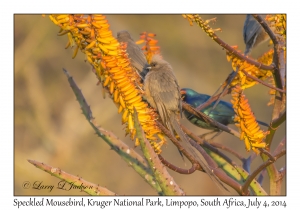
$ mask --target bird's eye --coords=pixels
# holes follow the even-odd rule
[[[155,62],[151,63],[152,68],[153,67],[156,67],[157,63]]]

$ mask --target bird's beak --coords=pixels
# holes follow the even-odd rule
[[[186,94],[186,91],[184,90],[180,90],[180,94],[182,95]]]
[[[181,98],[183,100],[184,100],[186,95],[186,91],[184,90],[180,90]]]
[[[149,67],[146,67],[146,69],[151,70],[151,66],[147,66]]]

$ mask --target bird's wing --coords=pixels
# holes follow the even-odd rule
[[[180,91],[180,88],[178,84],[177,80],[175,80],[175,84],[176,84],[179,95],[178,100],[179,104],[178,102],[178,107],[180,111],[180,116],[182,119],[182,103]]]
[[[160,100],[156,100],[155,98],[154,102],[155,100],[157,110],[160,116],[162,121],[166,126],[170,132],[171,131],[173,130],[171,125],[170,122],[170,113],[166,108],[164,104],[164,102],[163,104]]]
[[[249,44],[249,42],[254,43],[255,41],[256,40],[249,41],[254,38],[255,33],[259,33],[258,32],[261,27],[261,25],[256,21],[252,15],[247,15],[246,20],[244,24],[244,34],[243,32],[244,42],[245,44]]]
[[[121,42],[127,43],[127,48],[126,50],[130,59],[131,65],[135,68],[137,72],[141,77],[143,79],[148,71],[146,68],[148,65],[146,58],[143,52],[140,48],[134,41],[128,31],[119,31],[117,37],[118,41]]]
[[[203,110],[204,113],[209,113],[213,115],[224,116],[228,117],[236,115],[235,114],[234,109],[233,109],[231,104],[229,103],[224,101],[220,101],[216,107],[212,110],[212,108],[215,103],[213,103],[209,106],[204,109]]]
[[[232,105],[227,102],[223,101],[219,101],[221,102],[212,110],[214,103],[213,103],[209,106],[203,109],[202,112],[204,113],[215,120],[225,125],[234,123],[233,122],[233,119],[235,115],[235,113],[232,107]]]
[[[153,97],[155,101],[159,101],[163,102],[166,108],[167,109],[171,111],[179,111],[179,106],[180,94],[177,82],[172,72],[170,71],[158,71],[160,72],[156,72],[155,71],[156,75],[151,81],[152,85],[151,83],[150,89],[151,88],[150,92],[154,95],[151,96]]]
[[[170,112],[174,111],[175,112],[179,110],[178,108],[179,104],[180,94],[177,87],[178,86],[176,81],[173,76],[168,75],[169,72],[161,71],[157,72],[149,72],[148,75],[152,79],[148,81],[152,84],[149,87],[151,96],[156,104],[156,107],[163,122],[164,123],[170,128],[170,125],[168,125],[168,122],[170,122]]]
[[[148,65],[146,58],[143,52],[137,44],[135,44],[135,42],[131,40],[128,40],[127,45],[127,52],[131,61],[132,66],[136,68],[140,73],[143,72],[145,66]]]

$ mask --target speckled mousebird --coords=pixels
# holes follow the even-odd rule
[[[125,30],[124,30],[117,33],[117,38],[119,42],[122,42],[127,43],[127,48],[126,50],[128,54],[131,64],[135,69],[140,76],[143,81],[145,77],[145,76],[148,72],[148,69],[149,65],[143,52],[139,46],[135,43],[131,36],[129,32]]]
[[[178,134],[183,143],[183,147],[191,153],[198,161],[206,172],[218,186],[223,188],[227,190],[226,188],[215,174],[213,173],[211,168],[203,162],[201,158],[193,149],[189,142],[188,138],[185,134],[181,129],[178,119],[181,114],[182,108],[181,104],[181,100],[180,89],[176,78],[173,72],[171,65],[166,61],[162,59],[160,55],[154,55],[150,64],[149,71],[145,76],[144,85],[145,97],[151,106],[157,110],[161,119],[163,123],[171,132],[175,137],[174,131]]]

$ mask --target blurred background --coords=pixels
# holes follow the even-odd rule
[[[64,191],[59,189],[47,190],[24,189],[22,184],[26,181],[33,183],[38,180],[44,185],[57,185],[60,180],[40,170],[28,163],[27,158],[43,162],[89,181],[103,186],[120,195],[156,195],[154,190],[130,167],[100,138],[96,136],[83,115],[72,91],[62,70],[63,66],[68,70],[81,89],[92,110],[97,122],[104,128],[113,132],[129,146],[134,148],[134,144],[129,138],[124,136],[124,128],[121,124],[121,115],[117,114],[117,109],[109,98],[103,99],[101,86],[97,86],[97,80],[90,65],[84,61],[84,56],[80,51],[74,60],[71,49],[64,50],[68,36],[57,36],[59,28],[52,23],[48,16],[44,17],[40,15],[15,15],[14,20],[14,47],[15,52],[14,91],[15,108],[14,117],[14,195],[87,195],[79,190]],[[127,29],[135,40],[139,40],[139,34],[144,31],[156,33],[163,57],[172,65],[180,86],[191,88],[202,93],[213,94],[232,70],[231,65],[226,59],[225,51],[208,37],[198,25],[190,26],[188,21],[180,15],[106,15],[115,37],[119,30]],[[217,18],[217,22],[211,27],[221,28],[223,32],[217,32],[221,39],[231,45],[238,45],[242,53],[245,48],[243,41],[242,32],[245,15],[200,15],[205,19]],[[187,195],[214,195],[220,193],[218,188],[206,174],[199,172],[189,175],[183,175],[170,171],[176,182],[183,188]],[[269,123],[271,118],[272,108],[267,106],[269,100],[268,87],[258,85],[245,91],[257,119]],[[243,142],[224,132],[213,141],[229,146],[237,151],[245,157],[251,155],[245,151]],[[176,148],[169,142],[163,149],[162,155],[171,162],[181,167],[186,168]],[[284,124],[278,129],[271,148],[272,152],[286,134],[286,128]],[[266,42],[253,50],[252,55],[255,59],[270,48]],[[182,119],[182,123],[198,135],[208,132],[189,123],[186,119]],[[252,171],[261,164],[261,158],[257,157],[251,166]],[[286,164],[285,156],[276,162],[276,166],[280,168]],[[268,193],[268,177],[262,185]],[[282,194],[286,194],[285,180],[282,189]],[[225,96],[224,100],[230,101],[230,96]],[[238,165],[241,162],[233,158]],[[139,146],[136,151],[140,152]]]

